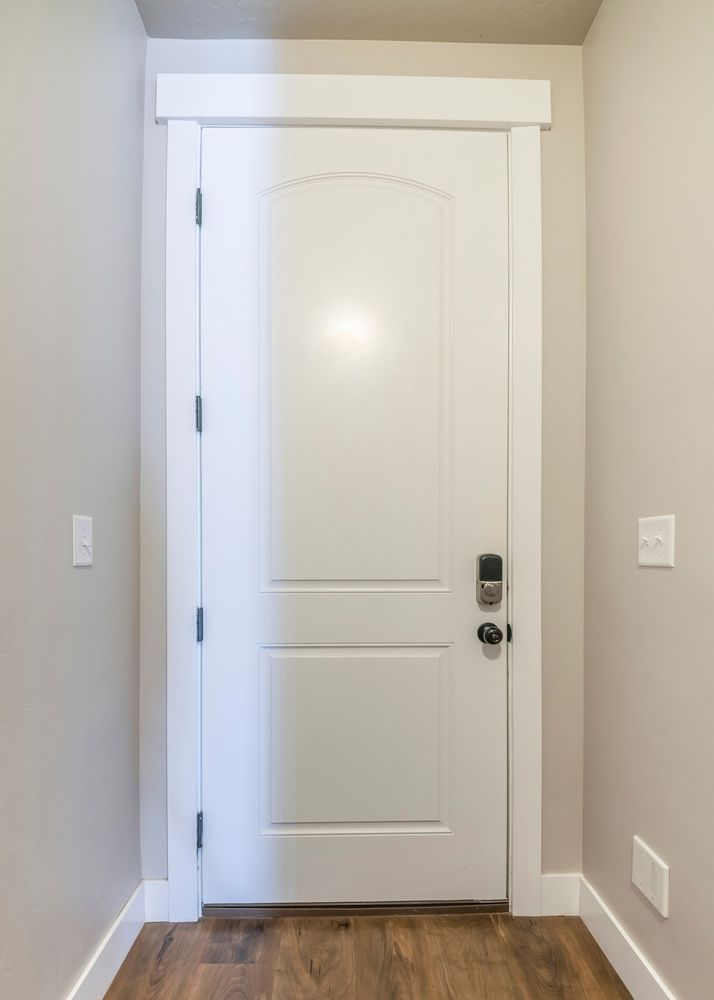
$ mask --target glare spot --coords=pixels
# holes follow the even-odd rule
[[[355,311],[344,312],[334,315],[327,323],[327,338],[333,348],[341,357],[348,358],[364,353],[372,343],[374,335],[373,325],[368,317]]]

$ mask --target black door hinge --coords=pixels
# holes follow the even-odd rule
[[[195,210],[195,220],[198,227],[202,226],[203,202],[203,197],[201,189],[197,187],[196,191]]]
[[[203,813],[202,811],[197,814],[197,850],[201,850],[203,847]]]
[[[511,624],[509,624],[511,623],[507,624],[507,642],[511,643],[512,641],[513,632]]]
[[[197,395],[195,401],[195,413],[196,431],[201,434],[202,431],[202,397],[199,395]]]
[[[203,641],[203,608],[201,607],[197,609],[196,622],[196,641],[199,643]]]

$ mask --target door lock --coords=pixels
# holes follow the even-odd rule
[[[478,556],[477,581],[476,585],[477,591],[477,603],[484,605],[492,605],[500,603],[502,599],[503,576],[502,565],[502,558],[496,554],[486,553]]]
[[[497,645],[501,643],[503,639],[503,632],[498,626],[493,623],[488,622],[483,624],[478,628],[477,635],[480,641],[486,645]]]

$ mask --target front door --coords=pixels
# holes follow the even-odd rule
[[[476,629],[487,620],[506,630],[506,604],[478,605],[475,581],[478,553],[507,554],[508,218],[507,139],[504,133],[355,128],[205,128],[202,140],[203,225],[201,232],[202,555],[204,622],[202,698],[203,901],[208,904],[506,899],[507,891],[507,649],[480,643]]]

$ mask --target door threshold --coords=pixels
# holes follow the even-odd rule
[[[347,903],[296,903],[261,905],[255,904],[203,904],[202,917],[228,919],[286,917],[391,916],[494,914],[510,912],[508,900],[453,900],[447,901],[351,902]]]

